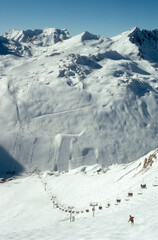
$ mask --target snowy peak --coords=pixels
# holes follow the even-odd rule
[[[56,44],[58,42],[62,42],[60,41],[66,40],[70,38],[70,35],[66,29],[62,30],[53,28],[47,28],[43,30],[43,31],[36,40],[35,43],[38,45],[47,46],[51,46],[52,44]]]
[[[123,32],[122,33],[111,38],[114,42],[115,41],[118,40],[116,41],[123,39],[129,38],[130,34],[131,34],[138,28],[136,27],[132,28],[127,31]]]
[[[37,30],[31,31],[33,30],[27,30],[25,31],[13,29],[14,30],[11,30],[8,32],[4,34],[3,33],[3,37],[8,39],[9,40],[20,42],[28,42],[29,38],[31,38],[37,36],[42,33],[42,30]]]
[[[97,35],[92,34],[87,31],[83,33],[81,37],[82,42],[90,40],[99,40],[99,36]]]
[[[137,44],[135,45],[144,46],[146,45],[151,46],[155,48],[158,48],[158,30],[152,30],[154,31],[148,30],[140,30],[139,28],[135,28],[129,35],[130,39],[131,42]]]
[[[129,40],[139,48],[139,53],[140,57],[141,57],[148,60],[152,62],[158,61],[158,30],[152,30],[154,31],[148,30],[140,30],[139,28],[135,28],[133,32],[129,34]]]
[[[61,42],[65,40],[70,38],[70,35],[66,29],[61,30],[59,29],[51,28],[47,28],[43,30],[38,29],[34,30],[28,30],[24,31],[20,30],[11,30],[8,32],[2,35],[0,39],[0,54],[3,55],[11,54],[19,56],[33,56],[35,52],[38,52],[39,47],[48,47],[53,45],[59,42]],[[39,54],[42,54],[39,50]]]
[[[121,34],[112,38],[112,39],[114,42],[114,49],[119,48],[119,52],[123,54],[124,55],[129,55],[133,60],[139,57],[149,61],[152,62],[157,62],[158,60],[158,30],[152,30],[154,31],[146,30],[141,30],[137,27],[133,28],[128,31],[124,32]]]
[[[11,30],[3,35],[3,37],[13,41],[15,42],[26,43],[30,43],[41,46],[51,46],[52,44],[56,44],[56,43],[70,38],[70,35],[66,29],[62,30],[53,28],[47,28],[43,30],[38,29],[31,31],[33,30],[28,30],[24,31],[20,30]]]

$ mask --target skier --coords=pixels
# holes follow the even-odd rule
[[[129,216],[129,221],[128,222],[134,223],[134,217],[130,215]]]

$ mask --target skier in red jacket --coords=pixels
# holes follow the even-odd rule
[[[128,222],[134,223],[134,217],[130,215],[129,216],[129,221]]]

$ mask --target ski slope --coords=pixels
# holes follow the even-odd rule
[[[25,175],[4,183],[0,183],[0,197],[1,195],[0,208],[1,215],[0,222],[0,240],[15,240],[26,239],[33,240],[54,239],[59,240],[64,239],[69,240],[74,239],[78,240],[85,239],[96,239],[100,240],[107,239],[114,240],[116,239],[123,240],[127,239],[156,240],[158,236],[157,219],[158,206],[157,202],[158,194],[158,186],[153,186],[153,184],[158,184],[157,180],[158,164],[158,149],[141,158],[128,164],[117,164],[106,167],[102,167],[98,165],[84,166],[65,172],[53,172],[49,171],[43,172],[37,172],[30,175]],[[75,222],[70,222],[70,213],[64,211],[70,208],[67,207],[73,207]],[[91,205],[89,204],[93,202],[99,203],[98,204],[93,218]],[[128,221],[130,215],[135,216],[135,222],[132,226]],[[60,208],[53,208],[53,198]],[[147,184],[145,189],[140,188],[140,184]],[[133,197],[127,197],[129,192],[133,192]],[[116,205],[116,199],[121,199],[121,202]],[[102,210],[98,210],[98,206],[102,206]],[[110,207],[106,208],[108,202]],[[89,208],[89,212],[85,211]]]

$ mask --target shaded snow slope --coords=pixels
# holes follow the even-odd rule
[[[148,60],[152,62],[158,61],[158,30],[148,31],[150,30],[144,30],[140,31],[140,29],[136,28],[134,32],[129,35],[130,37],[130,41],[135,44],[139,47],[139,55],[143,58]]]
[[[133,29],[111,39],[99,36],[86,32],[70,38],[66,30],[46,29],[31,31],[11,31],[2,37],[5,54],[0,55],[0,107],[1,111],[0,124],[0,146],[10,157],[8,162],[2,165],[7,167],[0,170],[2,176],[7,172],[25,169],[25,171],[30,172],[36,169],[43,170],[49,169],[60,170],[65,170],[78,167],[85,164],[90,165],[97,163],[108,166],[114,163],[121,163],[130,162],[157,147],[158,129],[158,119],[157,115],[158,103],[158,63],[146,60],[139,55],[138,45],[131,42],[130,37],[137,30]],[[62,41],[57,42],[53,40],[56,33]],[[6,51],[10,51],[17,54],[10,54]],[[34,38],[28,42],[28,37]],[[2,157],[0,161],[5,162]]]
[[[64,239],[68,240],[73,239],[100,239],[98,240],[109,239],[113,240],[117,239],[124,240],[126,239],[157,240],[158,233],[157,222],[157,216],[158,204],[157,206],[158,190],[157,174],[158,168],[158,149],[139,159],[128,164],[114,165],[108,167],[108,168],[97,165],[85,166],[66,172],[53,172],[49,171],[41,173],[38,172],[28,176],[24,176],[4,183],[0,183],[0,196],[1,194],[0,209],[1,214],[0,223],[0,239],[5,240],[14,239],[12,240],[27,239],[37,240],[48,239]],[[134,216],[135,220],[134,226],[128,223],[129,215]],[[98,205],[95,209],[95,215],[93,218],[91,203],[97,203]],[[75,218],[75,222],[70,222],[70,206],[72,209],[72,214]],[[116,203],[119,198],[121,203]],[[142,190],[141,185],[146,186]],[[129,193],[134,195],[131,198]],[[110,204],[109,208],[107,204]]]

